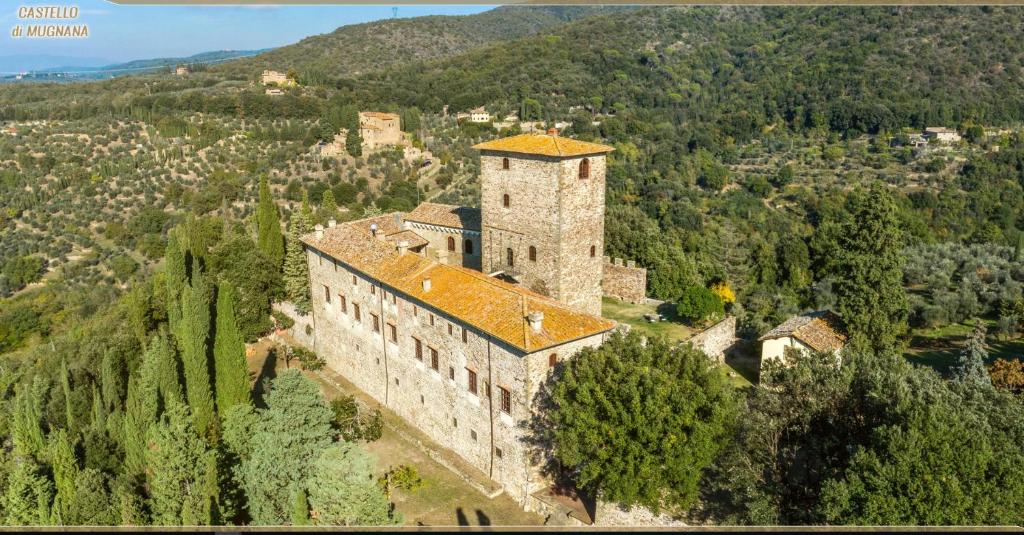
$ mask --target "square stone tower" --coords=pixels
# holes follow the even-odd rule
[[[614,149],[608,146],[558,136],[556,131],[550,129],[547,134],[525,134],[482,143],[475,146],[481,153],[482,269],[487,274],[501,272],[533,291],[555,298],[580,311],[599,316],[601,311],[606,154]]]

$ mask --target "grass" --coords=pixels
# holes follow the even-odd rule
[[[607,297],[602,299],[602,316],[629,325],[634,329],[647,336],[663,336],[671,342],[684,342],[700,331],[681,323],[672,305],[634,304]],[[759,365],[756,344],[740,343],[726,356],[724,365],[733,385],[738,388],[750,386],[757,380]],[[661,321],[651,322],[643,318],[647,314],[660,314],[665,318]]]
[[[973,331],[974,324],[969,321],[931,329],[918,329],[913,331],[910,346],[904,356],[913,363],[930,367],[943,374],[947,374],[955,364],[968,335]],[[986,363],[990,363],[998,359],[1014,360],[1024,358],[1024,338],[1003,340],[990,333],[985,341],[989,355]],[[992,333],[994,325],[993,320],[982,320]]]

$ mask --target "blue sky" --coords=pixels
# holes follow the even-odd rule
[[[478,13],[494,7],[461,5],[395,6],[133,6],[115,4],[102,0],[72,0],[67,3],[31,1],[11,2],[4,0],[0,5],[0,56],[21,55],[51,55],[85,58],[101,58],[116,62],[167,56],[186,56],[205,51],[229,49],[237,50],[267,48],[293,43],[307,36],[329,32],[340,26],[392,17],[392,7],[398,7],[399,18],[436,14],[455,15]],[[80,7],[80,14],[76,22],[89,25],[90,37],[86,39],[13,39],[10,30],[20,22],[17,18],[17,8],[23,5],[72,5]],[[54,20],[45,22],[60,23],[65,21]]]

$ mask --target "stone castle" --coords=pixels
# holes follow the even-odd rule
[[[639,283],[641,297],[646,272],[603,257],[605,158],[611,147],[562,137],[552,130],[545,134],[526,134],[477,144],[481,157],[481,209],[425,203],[408,213],[393,213],[318,229],[302,238],[307,253],[312,297],[312,344],[329,366],[443,446],[451,450],[503,487],[504,491],[530,510],[534,494],[548,487],[527,441],[536,398],[551,369],[583,348],[599,345],[617,324],[601,317],[602,273],[609,266],[632,271],[626,279],[616,274],[619,286]]]

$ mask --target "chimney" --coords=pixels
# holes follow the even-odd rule
[[[336,225],[336,220],[332,218],[328,222],[328,227],[330,228],[334,228]]]
[[[530,328],[535,332],[541,332],[544,316],[543,312],[539,311],[533,311],[528,314],[527,318]]]
[[[400,256],[404,255],[407,251],[409,247],[408,241],[402,240],[397,243],[397,247],[398,255]]]
[[[558,130],[555,128],[549,128],[547,132],[549,136],[557,136],[558,134]]]
[[[317,239],[322,239],[324,235],[324,228],[322,225],[318,224],[315,227],[315,235]]]
[[[430,291],[431,287],[431,280],[429,277],[423,279],[422,284],[423,291],[426,292]]]

